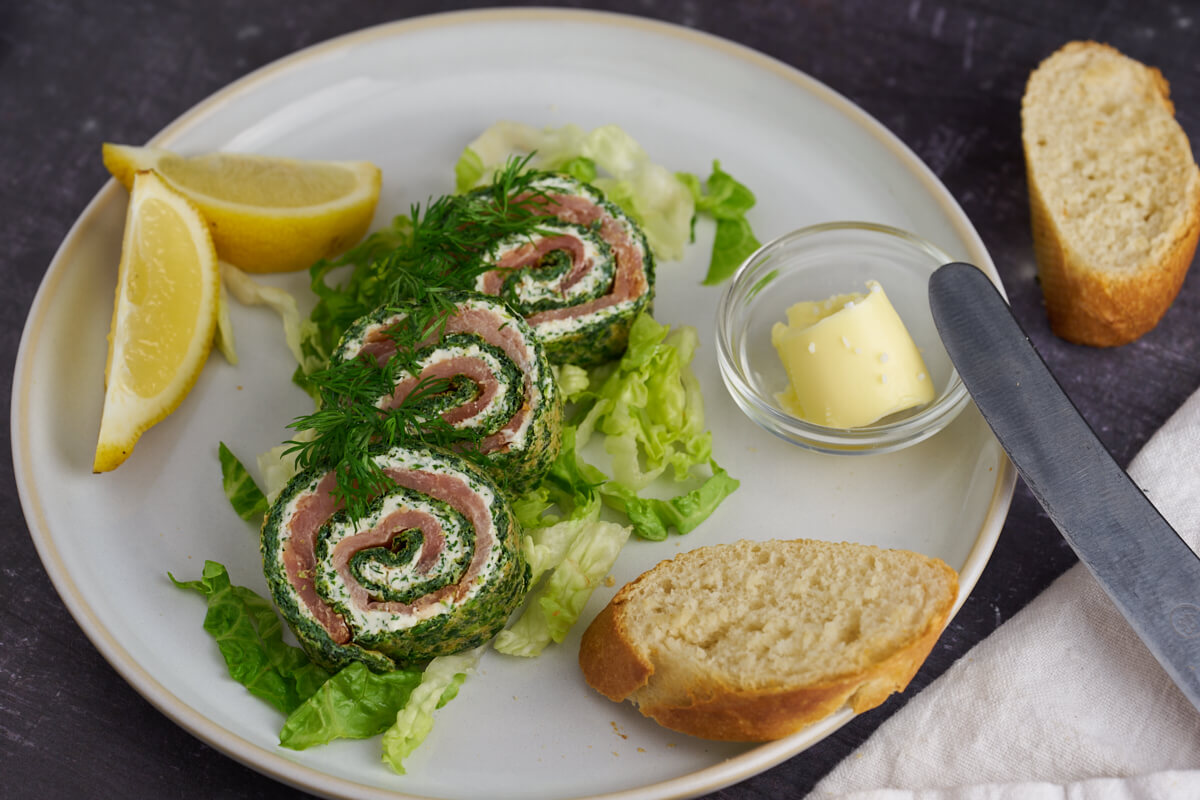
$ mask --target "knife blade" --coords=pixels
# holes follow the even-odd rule
[[[976,267],[962,262],[941,266],[930,278],[928,290],[933,318],[950,357],[973,400],[1037,500],[1083,562],[1193,706],[1200,707],[1200,560],[1111,456],[1059,385],[989,278]]]

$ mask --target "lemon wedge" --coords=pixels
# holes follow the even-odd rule
[[[116,179],[129,188],[137,171],[154,170],[172,187],[197,205],[208,223],[220,258],[246,271],[259,273],[297,270],[309,267],[315,261],[339,254],[362,238],[372,221],[381,186],[381,170],[369,162],[307,161],[248,154],[221,153],[184,157],[163,149],[103,144],[103,164]]]
[[[115,469],[129,456],[142,433],[176,409],[193,386],[210,351],[217,322],[220,276],[216,252],[206,222],[196,207],[151,171],[134,176],[124,232],[105,374],[106,389],[93,470],[98,473]]]

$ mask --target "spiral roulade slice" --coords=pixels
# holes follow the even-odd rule
[[[503,493],[486,472],[457,454],[416,443],[390,448],[371,457],[394,486],[372,500],[365,515],[351,521],[335,494],[335,474],[312,469],[296,475],[274,502],[262,529],[261,543],[265,576],[276,604],[310,657],[332,671],[357,660],[379,672],[472,648],[492,639],[527,592],[529,572],[519,547],[519,529]]]
[[[484,265],[495,265],[477,278],[475,288],[482,293],[499,296],[523,316],[543,342],[551,362],[593,366],[617,358],[624,352],[633,321],[643,309],[649,310],[654,291],[654,259],[643,232],[632,219],[594,187],[566,176],[547,173],[529,185],[536,194],[525,199],[541,214],[551,215],[555,219],[538,225],[537,231],[517,234],[496,241],[484,258]]]
[[[454,446],[480,454],[482,462],[505,487],[518,493],[536,484],[557,457],[561,442],[562,407],[554,377],[543,346],[523,319],[498,299],[469,291],[449,295],[454,310],[432,324],[433,331],[415,341],[399,339],[395,332],[409,316],[419,312],[414,304],[384,307],[360,319],[345,332],[332,363],[367,357],[383,366],[403,346],[408,367],[396,371],[392,392],[378,399],[379,408],[392,408],[406,402],[427,419],[436,415],[459,431],[469,433],[470,443]],[[437,391],[428,391],[432,381],[440,381]]]

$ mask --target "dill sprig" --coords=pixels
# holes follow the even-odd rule
[[[382,307],[384,315],[400,315],[400,320],[387,330],[396,350],[383,364],[370,356],[332,361],[302,379],[319,404],[315,413],[297,418],[288,426],[299,432],[312,431],[307,441],[288,441],[299,468],[321,467],[337,473],[337,494],[353,520],[362,517],[371,499],[391,484],[370,456],[373,449],[389,447],[407,438],[453,448],[477,460],[482,458],[473,432],[456,428],[428,410],[427,400],[452,388],[450,379],[422,379],[397,407],[379,409],[379,399],[392,393],[399,377],[419,375],[419,351],[442,338],[445,323],[455,312],[455,292],[473,288],[479,275],[491,268],[482,259],[496,239],[517,234],[533,235],[550,217],[544,213],[544,195],[531,184],[541,174],[525,171],[529,159],[511,160],[487,187],[465,195],[447,195],[417,207],[337,260],[319,262],[311,268],[313,290],[320,298],[309,320],[307,352],[330,358],[344,333],[357,319]],[[350,273],[338,286],[330,286],[326,279],[336,268],[350,266]]]
[[[319,261],[310,268],[311,288],[318,298],[307,329],[308,351],[329,358],[344,331],[358,318],[383,305],[407,300],[436,302],[438,291],[472,289],[479,275],[491,268],[481,260],[495,240],[514,234],[533,234],[540,224],[554,218],[544,213],[545,194],[532,185],[543,173],[527,171],[529,157],[509,160],[488,185],[464,195],[446,195],[428,202],[424,209],[415,205],[407,216],[397,217],[389,228],[375,233],[337,259]],[[330,286],[329,279],[343,267],[352,267],[340,283]]]
[[[358,519],[365,512],[371,498],[387,490],[391,483],[382,470],[370,457],[371,452],[390,447],[410,437],[469,453],[477,451],[470,432],[450,425],[437,415],[429,415],[424,409],[424,401],[448,390],[452,382],[443,378],[422,377],[401,404],[393,408],[379,408],[376,404],[380,398],[390,393],[397,377],[403,372],[407,357],[398,352],[381,367],[371,359],[362,358],[344,362],[315,374],[323,387],[323,404],[316,411],[291,423],[290,428],[313,431],[310,441],[290,441],[287,453],[296,453],[296,465],[301,469],[319,466],[337,473],[334,495],[344,503],[351,518]]]

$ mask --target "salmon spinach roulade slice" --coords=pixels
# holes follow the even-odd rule
[[[495,266],[480,273],[475,286],[477,291],[500,297],[523,316],[543,342],[551,362],[593,366],[617,358],[624,352],[633,321],[643,309],[649,310],[654,290],[654,259],[643,232],[635,222],[594,187],[566,176],[548,173],[529,184],[529,190],[535,193],[530,204],[552,219],[539,223],[535,231],[516,233],[498,240],[483,259],[483,267]]]
[[[469,292],[448,294],[446,311],[431,315],[426,305],[411,303],[382,307],[349,327],[332,359],[333,365],[367,357],[383,368],[395,359],[391,393],[378,398],[377,405],[384,410],[406,404],[420,420],[439,418],[453,429],[457,442],[449,446],[478,459],[509,490],[520,493],[536,484],[556,459],[561,445],[562,406],[554,377],[542,344],[522,318],[495,298]]]
[[[519,529],[503,493],[486,472],[457,454],[420,444],[399,445],[370,456],[392,487],[371,500],[364,515],[350,520],[335,493],[335,473],[309,469],[292,479],[272,505],[262,530],[261,547],[266,578],[276,605],[312,659],[332,671],[357,660],[380,672],[465,650],[490,640],[501,629],[528,589],[529,572],[519,547]]]

